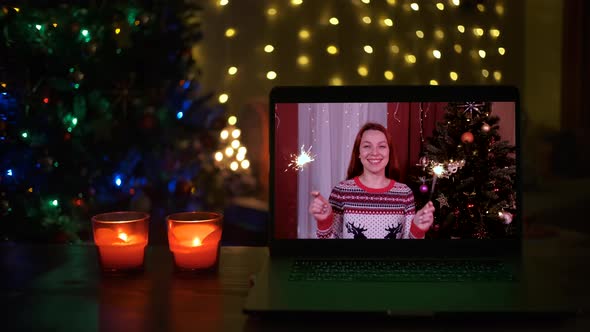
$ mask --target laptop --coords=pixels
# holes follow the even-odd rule
[[[270,199],[269,256],[249,293],[243,308],[244,313],[257,316],[314,315],[325,317],[460,317],[486,315],[540,316],[568,314],[572,312],[556,289],[531,281],[522,268],[522,205],[520,156],[519,95],[515,87],[503,86],[283,86],[272,89],[269,100],[270,112]],[[358,155],[353,154],[356,136],[365,123],[378,123],[390,134],[398,165],[388,190],[405,193],[403,199],[363,205],[364,194],[372,189],[359,182],[358,175],[348,179],[350,166]],[[320,194],[329,203],[335,218],[329,226],[318,221],[310,211],[310,203]],[[433,222],[425,232],[414,232],[413,217],[429,200],[434,204]],[[348,189],[353,197],[345,203],[341,197]],[[479,195],[489,195],[490,204],[484,206]],[[486,160],[493,160],[494,168],[481,167]],[[504,178],[497,174],[489,181],[485,180],[492,172],[503,172]],[[489,143],[489,151],[484,151],[482,139]],[[434,174],[435,166],[442,166],[442,172]],[[348,213],[357,214],[350,218],[343,216]]]

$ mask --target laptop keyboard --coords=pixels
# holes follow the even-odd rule
[[[514,280],[514,276],[501,261],[489,261],[455,260],[451,261],[429,260],[414,261],[404,260],[327,260],[308,259],[304,260],[295,260],[290,271],[289,281],[382,281],[386,282],[393,281],[422,282],[437,281],[507,281]]]

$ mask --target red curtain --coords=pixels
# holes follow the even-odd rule
[[[274,232],[275,238],[289,239],[293,239],[297,238],[297,172],[284,172],[288,167],[290,156],[285,154],[285,151],[298,151],[298,116],[297,112],[298,104],[281,104],[276,106],[276,113],[281,122],[274,124],[280,126],[281,130],[275,130],[275,143],[280,141],[281,145],[275,144],[274,149],[274,156],[275,160],[274,167],[275,180],[274,185],[274,215],[270,217],[273,220],[275,229]]]
[[[408,179],[408,173],[413,165],[418,163],[419,156],[428,137],[432,136],[436,123],[440,121],[444,118],[446,102],[407,102],[403,103],[388,103],[387,110],[387,127],[393,137],[393,142],[400,167],[400,182],[405,183]]]

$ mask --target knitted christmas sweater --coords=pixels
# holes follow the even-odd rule
[[[413,220],[415,213],[415,206],[413,193],[407,185],[391,180],[390,184],[383,188],[370,188],[362,184],[357,177],[341,182],[333,188],[329,199],[333,212],[326,220],[317,220],[317,238],[329,238],[360,239],[370,238],[379,239],[407,239],[424,238],[424,232],[414,225]]]

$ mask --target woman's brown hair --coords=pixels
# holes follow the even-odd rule
[[[359,158],[360,154],[360,145],[362,136],[366,130],[376,130],[381,132],[385,135],[389,150],[389,160],[385,170],[385,177],[398,181],[400,173],[399,168],[399,162],[398,162],[393,144],[392,136],[388,132],[385,127],[377,123],[366,123],[359,131],[355,139],[353,148],[351,153],[351,157],[347,173],[347,179],[351,179],[362,174],[363,172],[363,166]]]

